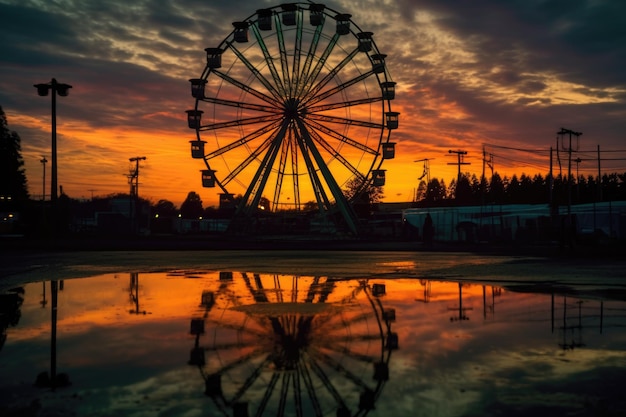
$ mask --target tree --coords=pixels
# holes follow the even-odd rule
[[[180,210],[182,218],[191,219],[196,219],[200,218],[203,214],[203,204],[201,198],[196,192],[192,191],[188,193],[187,197],[181,206]]]
[[[354,209],[358,216],[364,218],[369,216],[373,208],[372,206],[380,202],[384,198],[382,186],[376,186],[371,182],[366,182],[366,180],[361,178],[353,177],[346,184],[344,194],[348,200],[352,202],[353,209]]]
[[[177,216],[178,210],[174,203],[170,201],[165,199],[161,199],[154,205],[153,210],[154,214],[160,217],[173,218]]]
[[[368,182],[364,179],[356,177],[352,177],[346,184],[345,187],[344,194],[348,200],[352,201],[371,204],[379,203],[384,198],[382,186],[375,186],[372,182]]]
[[[0,107],[0,198],[4,201],[12,201],[13,205],[22,206],[29,198],[23,160],[21,154],[21,139],[17,133],[9,130],[7,119],[2,107]]]
[[[489,190],[488,195],[489,197],[487,203],[493,203],[500,204],[504,203],[505,188],[503,180],[496,171],[492,176],[489,186]]]
[[[428,185],[428,189],[427,189],[425,198],[426,202],[431,203],[439,202],[446,199],[447,191],[444,180],[440,180],[436,178],[433,178]]]

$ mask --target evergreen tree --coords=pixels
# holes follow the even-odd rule
[[[202,216],[204,211],[203,207],[203,203],[199,195],[195,192],[191,190],[185,200],[182,204],[180,209],[181,217],[188,219],[197,219]]]
[[[0,107],[0,196],[3,206],[6,204],[11,207],[22,207],[29,198],[23,160],[21,154],[21,139],[17,133],[9,130],[7,119],[2,107]]]

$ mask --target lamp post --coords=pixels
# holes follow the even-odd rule
[[[47,96],[49,91],[52,91],[51,108],[51,192],[50,196],[51,200],[51,204],[54,216],[58,197],[57,184],[57,155],[56,132],[56,97],[57,95],[64,97],[68,95],[69,90],[73,86],[66,84],[57,82],[55,78],[53,78],[49,83],[35,84],[34,86],[37,90],[39,96]]]
[[[48,161],[45,156],[42,156],[42,158],[40,161],[43,167],[43,177],[42,196],[42,201],[45,201],[46,193],[45,189],[46,185],[46,164]]]

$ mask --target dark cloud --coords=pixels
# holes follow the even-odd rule
[[[399,0],[392,2],[334,0],[325,2],[330,9],[351,14],[359,28],[374,32],[374,41],[387,58],[391,78],[398,83],[394,105],[401,109],[400,129],[393,133],[402,141],[427,146],[469,146],[479,149],[482,142],[548,147],[554,142],[554,132],[562,126],[585,132],[585,142],[614,148],[623,144],[626,127],[626,27],[623,23],[626,2],[594,0],[555,1],[527,0]],[[174,136],[185,132],[184,111],[193,106],[187,79],[200,76],[205,64],[204,48],[219,45],[232,30],[232,22],[248,18],[258,9],[281,4],[274,1],[190,0],[167,2],[156,0],[122,1],[80,1],[55,2],[1,0],[0,17],[0,104],[9,113],[48,117],[49,102],[37,97],[32,85],[55,77],[72,85],[71,98],[60,102],[65,120],[88,125],[95,129],[122,128],[173,132]],[[30,134],[32,127],[12,126]]]

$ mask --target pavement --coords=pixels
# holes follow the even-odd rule
[[[306,239],[297,240],[213,241],[206,239],[125,241],[69,242],[33,242],[8,245],[4,241],[0,253],[0,291],[26,283],[45,280],[87,277],[106,273],[171,271],[185,269],[215,271],[239,271],[307,276],[329,276],[337,279],[360,278],[398,279],[407,278],[482,282],[544,291],[556,287],[569,291],[605,294],[610,293],[617,297],[626,295],[626,257],[622,247],[597,247],[561,248],[557,246],[520,246],[438,245],[427,249],[419,242],[401,241],[326,241]]]

